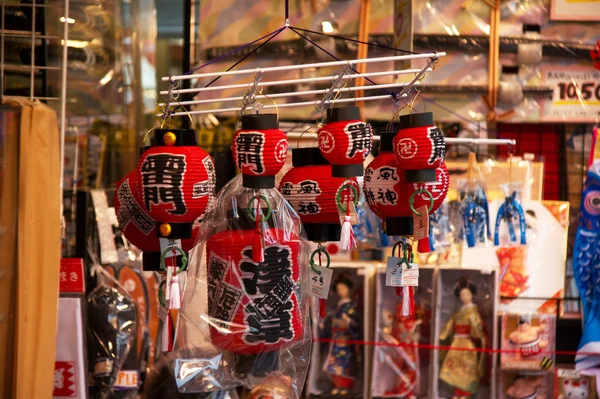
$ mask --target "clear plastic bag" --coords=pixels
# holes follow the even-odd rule
[[[287,377],[291,387],[291,399],[297,399],[301,393],[310,357],[311,335],[309,314],[308,265],[307,243],[302,236],[300,218],[276,189],[250,189],[242,187],[242,177],[238,176],[230,181],[219,193],[215,206],[206,217],[200,233],[197,251],[191,262],[178,321],[174,349],[169,365],[174,375],[179,392],[208,392],[231,389],[240,386],[248,388],[261,384],[268,388],[273,376]],[[258,260],[261,251],[265,260]]]

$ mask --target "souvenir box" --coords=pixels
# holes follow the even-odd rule
[[[342,396],[347,398],[368,397],[371,369],[372,345],[363,345],[363,342],[372,342],[373,316],[371,312],[374,296],[373,277],[377,264],[370,262],[332,262],[333,275],[328,297],[326,301],[326,318],[319,317],[318,298],[312,297],[311,307],[313,342],[309,374],[307,379],[306,396],[325,398]]]
[[[373,377],[371,383],[371,394],[373,398],[396,398],[429,397],[431,393],[429,382],[429,371],[432,365],[432,351],[428,348],[417,348],[416,345],[432,345],[433,323],[435,270],[431,268],[419,268],[419,285],[415,291],[415,314],[411,316],[401,316],[401,309],[402,304],[393,287],[385,286],[385,268],[378,268],[376,278],[376,287],[375,341],[373,357]]]
[[[579,371],[574,369],[572,365],[566,366],[557,366],[554,373],[554,399],[566,399],[570,398],[585,399],[597,399],[598,397],[597,392],[596,375],[584,375]]]
[[[508,371],[502,371],[500,375],[500,390],[499,399],[551,399],[553,394],[552,385],[552,374],[547,372]]]
[[[551,315],[509,314],[503,314],[501,324],[501,369],[506,370],[548,370],[553,368],[554,353],[555,345],[555,317]]]
[[[495,333],[497,329],[497,272],[468,269],[440,269],[436,285],[436,309],[434,329],[434,343],[439,346],[434,352],[433,369],[431,385],[435,390],[433,398],[469,397],[483,399],[492,397],[496,391],[495,384],[496,354],[492,351],[488,352],[485,350],[497,347],[497,338]]]

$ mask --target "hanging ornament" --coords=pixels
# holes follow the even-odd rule
[[[300,279],[299,261],[301,248],[300,238],[295,231],[274,227],[278,223],[272,218],[273,214],[269,206],[264,215],[264,259],[261,263],[253,260],[253,245],[256,214],[252,208],[237,210],[238,218],[229,218],[229,229],[210,236],[206,242],[208,286],[208,314],[215,320],[210,330],[212,343],[217,347],[234,353],[234,368],[236,373],[242,374],[263,375],[279,369],[279,349],[284,345],[303,339],[303,327],[297,289]]]
[[[504,202],[499,208],[496,219],[494,235],[494,245],[496,246],[500,245],[500,233],[499,233],[501,222],[505,221],[507,224],[510,242],[515,243],[517,242],[517,238],[514,225],[515,220],[519,222],[520,236],[520,245],[526,245],[526,230],[527,226],[523,209],[516,197],[517,197],[517,191],[513,191],[513,193],[507,197]]]
[[[446,151],[446,145],[444,136],[441,130],[433,124],[433,115],[431,112],[404,115],[399,118],[401,128],[394,137],[393,144],[394,153],[399,169],[404,171],[403,180],[410,183],[416,182],[421,183],[436,181],[436,169],[444,159]]]
[[[342,228],[340,222],[340,213],[345,213],[348,209],[348,199],[356,205],[358,198],[358,184],[355,178],[332,177],[332,167],[317,148],[297,148],[292,150],[292,160],[293,166],[280,181],[279,191],[299,215],[308,240],[316,242],[340,241]]]
[[[285,164],[288,150],[288,143],[286,134],[278,129],[277,114],[253,114],[241,116],[241,129],[234,135],[232,148],[234,159],[243,176],[243,186],[249,188],[275,188],[275,176]]]
[[[318,138],[319,148],[323,156],[331,164],[332,174],[333,177],[346,177],[361,176],[363,173],[363,163],[371,150],[373,138],[372,128],[368,123],[361,121],[360,110],[357,106],[347,106],[349,107],[334,108],[327,110],[327,124],[320,128],[318,132]]]
[[[191,129],[155,129],[154,134],[154,143],[158,144],[146,150],[142,155],[138,163],[136,171],[137,177],[140,183],[139,194],[143,208],[161,227],[158,231],[160,237],[170,239],[180,239],[191,238],[193,222],[203,216],[214,195],[216,177],[213,163],[210,157],[204,150],[197,146],[195,131]]]
[[[138,176],[135,172],[129,172],[118,184],[114,194],[113,203],[118,223],[121,230],[129,242],[138,248],[143,251],[143,267],[145,271],[160,271],[160,263],[161,247],[159,237],[159,227],[154,220],[145,210],[141,204],[140,192]],[[199,229],[198,220],[193,226],[191,238],[181,240],[181,247],[185,252],[189,251],[194,247]],[[181,257],[177,256],[177,267],[181,267]]]

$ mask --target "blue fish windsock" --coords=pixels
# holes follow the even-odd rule
[[[588,169],[585,185],[583,190],[579,214],[578,227],[573,253],[573,273],[580,294],[583,310],[584,326],[576,360],[578,369],[590,368],[600,364],[600,158],[595,158],[593,162]],[[598,355],[593,355],[589,353],[598,353]]]

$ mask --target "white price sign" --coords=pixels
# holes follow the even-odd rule
[[[577,122],[595,122],[600,116],[600,71],[596,70],[592,67],[582,67],[578,66],[568,67],[561,66],[543,68],[542,72],[543,78],[543,83],[553,87],[554,91],[551,100],[545,100],[542,109],[542,121]]]

